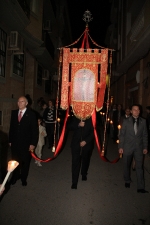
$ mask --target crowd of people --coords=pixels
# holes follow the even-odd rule
[[[57,121],[56,114],[56,107],[52,100],[49,100],[47,104],[43,98],[38,99],[35,109],[32,108],[32,100],[29,95],[25,96],[21,96],[18,100],[18,109],[12,111],[10,124],[9,137],[9,144],[11,148],[12,158],[19,162],[19,166],[14,170],[11,180],[11,184],[14,185],[18,179],[21,179],[22,185],[27,187],[27,180],[31,158],[30,152],[34,151],[38,158],[42,158],[42,150],[45,143],[45,139],[47,136],[48,148],[52,148],[54,144],[54,128]],[[141,106],[135,103],[131,108],[127,107],[124,111],[121,104],[113,104],[110,108],[108,113],[109,123],[109,132],[115,143],[119,140],[118,148],[119,150],[119,154],[123,154],[124,175],[125,187],[129,189],[131,180],[130,175],[130,168],[132,163],[134,171],[135,169],[137,173],[137,191],[141,193],[148,193],[145,189],[143,173],[143,156],[148,153],[148,149],[150,146],[150,106],[146,106],[147,114],[147,118],[146,120],[141,117]],[[72,161],[72,182],[71,189],[77,189],[78,180],[80,171],[81,169],[82,180],[86,182],[91,157],[94,146],[94,130],[91,118],[84,121],[79,120],[74,116],[69,125],[69,129],[74,131],[71,143]],[[42,166],[38,160],[34,160],[37,166]],[[118,125],[120,125],[121,130],[118,133]]]
[[[29,173],[29,169],[31,160],[31,156],[30,151],[32,152],[34,151],[38,158],[42,158],[42,150],[45,143],[45,138],[47,135],[49,143],[49,147],[52,147],[54,138],[53,133],[54,135],[54,124],[56,121],[55,108],[51,99],[47,105],[43,98],[38,99],[35,109],[32,108],[32,100],[29,94],[25,96],[21,96],[18,100],[17,105],[18,103],[18,109],[12,110],[10,123],[9,136],[9,145],[11,149],[11,156],[13,160],[14,160],[20,163],[13,172],[11,177],[10,184],[13,185],[20,179],[22,183],[22,186],[27,186],[27,178]],[[40,162],[37,159],[35,162],[37,166],[42,166]],[[2,179],[1,168],[0,171],[0,183],[2,183]]]

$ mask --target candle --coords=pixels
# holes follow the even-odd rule
[[[121,125],[118,125],[118,131],[119,129],[118,135],[120,135],[120,133]]]
[[[108,118],[107,121],[110,121],[110,118]]]
[[[57,121],[60,122],[60,118],[57,118]]]
[[[121,129],[121,125],[118,125],[118,129],[120,130]]]
[[[3,190],[6,183],[9,177],[11,172],[20,164],[16,161],[11,160],[11,161],[8,162],[8,166],[7,171],[8,171],[2,184],[0,188],[0,192]]]
[[[55,152],[55,146],[52,147],[52,152]]]

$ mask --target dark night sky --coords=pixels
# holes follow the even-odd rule
[[[110,9],[111,5],[110,0],[67,0],[68,4],[69,14],[71,25],[73,41],[77,40],[84,31],[85,29],[85,23],[82,18],[84,13],[87,9],[91,12],[93,19],[89,24],[89,33],[93,40],[98,44],[105,47],[105,46],[104,42],[107,29],[110,24]]]

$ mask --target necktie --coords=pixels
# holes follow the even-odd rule
[[[134,124],[134,128],[135,136],[137,133],[138,128],[137,125],[137,120],[136,118]]]
[[[18,117],[18,118],[19,123],[22,117],[22,111],[20,111]]]

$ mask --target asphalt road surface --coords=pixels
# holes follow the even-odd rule
[[[70,147],[71,133],[69,133],[65,147],[56,159],[47,163],[42,163],[42,167],[37,167],[32,158],[32,160],[28,180],[28,184],[26,187],[22,186],[20,180],[6,191],[1,198],[0,205],[0,225],[82,225],[143,225],[141,224],[150,225],[150,193],[143,194],[137,193],[136,178],[136,172],[131,170],[132,182],[130,188],[125,188],[122,174],[123,170],[122,165],[122,159],[114,164],[103,161],[98,154],[97,148],[95,145],[91,160],[87,181],[82,181],[80,174],[77,190],[71,189],[71,154]],[[117,145],[109,137],[108,141],[107,152],[107,157],[112,160],[118,157]],[[146,155],[145,162],[145,176],[146,190],[150,191],[150,158]],[[46,158],[52,156],[52,152],[45,145],[43,153],[43,157]]]

